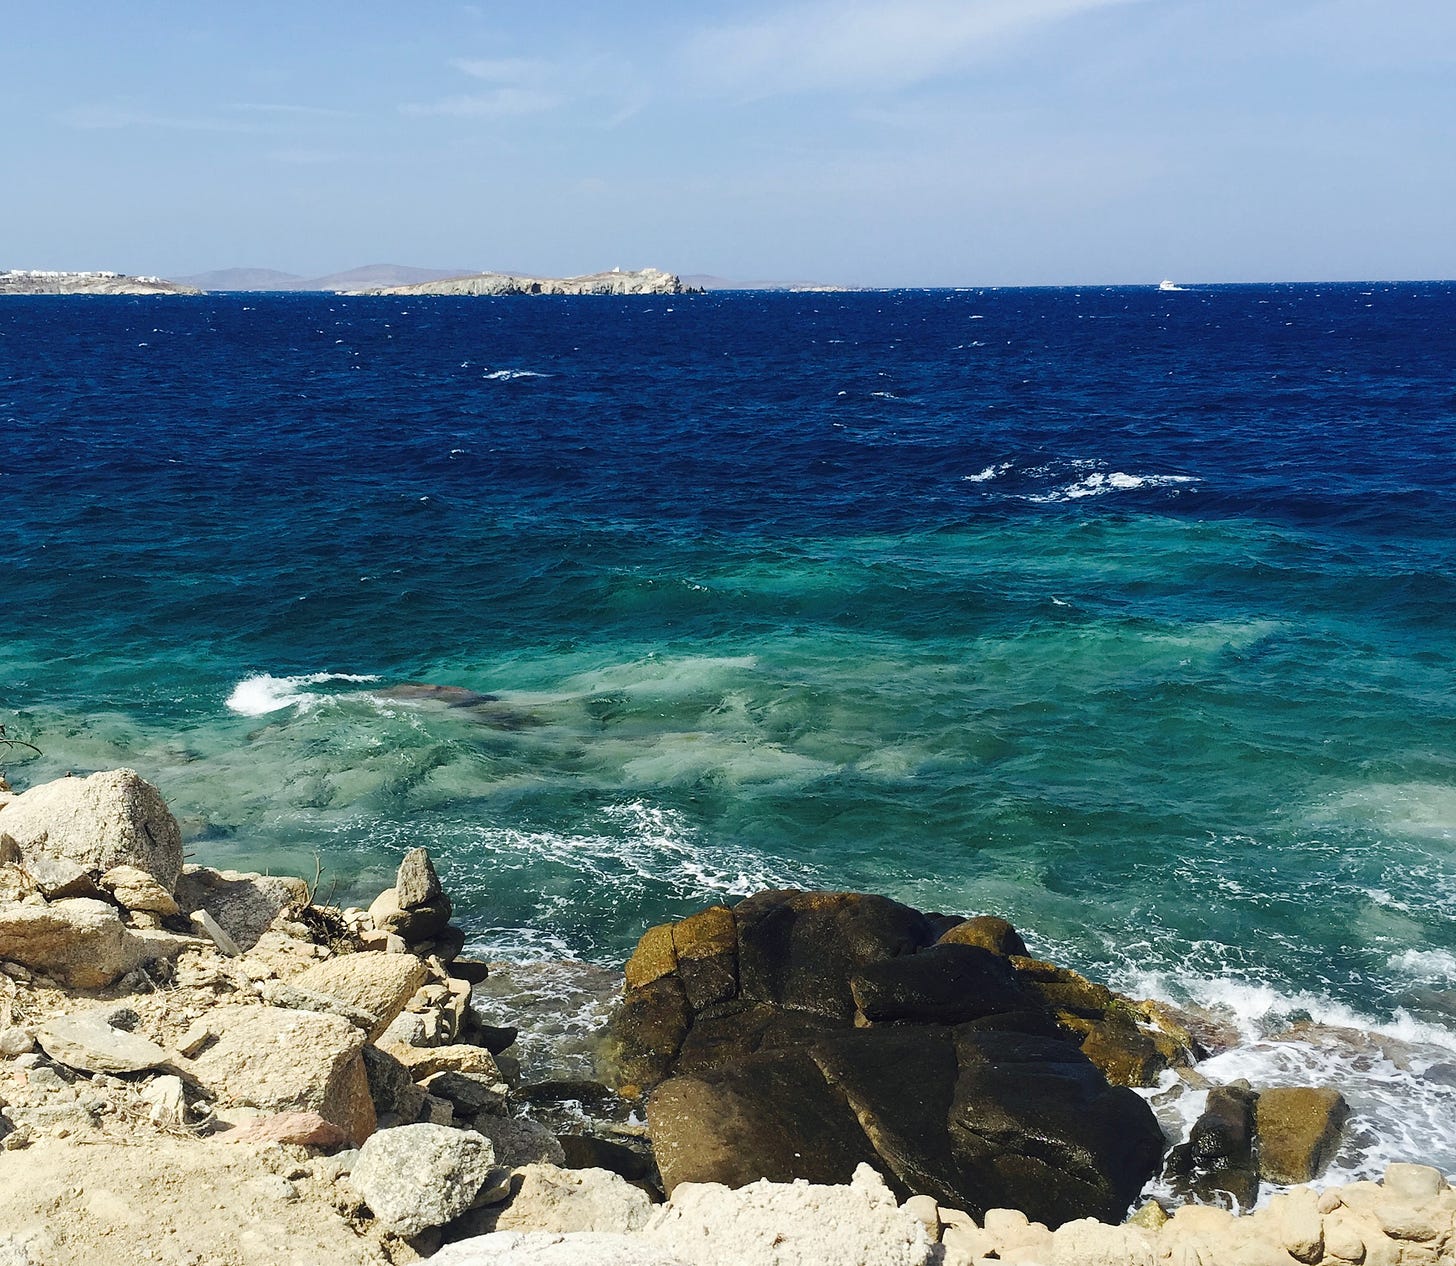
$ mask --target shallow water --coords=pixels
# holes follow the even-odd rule
[[[7,501],[0,527],[0,721],[45,754],[4,764],[17,787],[65,773],[131,764],[162,788],[202,861],[324,873],[323,892],[350,899],[378,889],[406,847],[429,844],[481,952],[619,964],[646,925],[769,885],[880,890],[925,908],[1006,915],[1037,951],[1135,992],[1236,1007],[1252,1027],[1242,1055],[1270,1077],[1314,1075],[1282,1063],[1290,1049],[1352,1083],[1379,1139],[1456,1171],[1450,1092],[1421,1074],[1456,1046],[1456,713],[1453,709],[1453,286],[1417,285],[700,296],[644,300],[414,300],[252,295],[153,300],[7,299],[0,309],[0,466]],[[1429,1053],[1379,1078],[1307,1043],[1263,1052],[1256,1039],[1299,1017],[1404,1035]],[[398,697],[409,681],[460,689],[434,697]]]

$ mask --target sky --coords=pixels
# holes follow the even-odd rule
[[[733,278],[895,286],[1456,278],[1456,0],[793,0],[483,3],[305,0],[214,3],[95,0],[0,0],[0,267],[103,269],[177,276],[242,265],[315,276],[374,262],[560,275],[648,265]]]

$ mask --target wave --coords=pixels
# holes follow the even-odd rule
[[[1025,499],[1030,502],[1041,504],[1065,502],[1100,496],[1117,491],[1133,491],[1153,488],[1176,487],[1201,482],[1198,477],[1183,475],[1136,475],[1119,472],[1109,473],[1098,471],[1089,474],[1078,480],[1047,493],[1028,495]]]
[[[1259,1089],[1286,1086],[1333,1086],[1343,1092],[1353,1111],[1342,1147],[1319,1185],[1378,1178],[1392,1160],[1431,1164],[1448,1173],[1456,1169],[1456,1144],[1449,1127],[1456,1112],[1456,1090],[1438,1072],[1456,1059],[1456,1033],[1398,1010],[1387,1020],[1376,1019],[1319,993],[1283,991],[1273,985],[1245,979],[1134,972],[1117,982],[1127,993],[1203,1008],[1238,1031],[1239,1043],[1198,1063],[1196,1072],[1216,1085],[1243,1078]],[[1144,1092],[1170,1135],[1184,1137],[1204,1106],[1204,1094],[1169,1074],[1158,1088]],[[1451,955],[1436,950],[1425,955],[1414,952],[1396,957],[1443,971]],[[1267,1184],[1261,1189],[1260,1204],[1278,1189]]]
[[[244,716],[261,716],[292,706],[306,711],[325,696],[303,688],[332,682],[365,683],[378,680],[378,676],[322,672],[313,674],[279,677],[268,674],[259,674],[245,678],[237,683],[225,701],[227,709]]]
[[[963,476],[963,481],[979,483],[989,482],[1010,471],[1013,464],[1008,462],[988,466],[976,474]]]
[[[498,381],[512,381],[521,379],[542,378],[548,378],[554,376],[548,373],[527,370],[509,369],[499,369],[485,371],[482,375],[485,380]]]

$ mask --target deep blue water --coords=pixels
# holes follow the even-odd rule
[[[63,773],[130,764],[162,787],[202,861],[311,871],[315,852],[341,898],[367,895],[411,843],[432,847],[481,946],[620,961],[644,926],[718,896],[786,882],[882,890],[928,908],[1005,913],[1038,949],[1129,988],[1234,1005],[1263,1018],[1308,1014],[1445,1042],[1456,1025],[1456,284],[710,295],[646,299],[417,299],[260,295],[157,299],[7,298],[0,302],[0,612],[0,721],[46,754],[5,765],[17,788]],[[419,681],[497,696],[456,707],[381,693]]]

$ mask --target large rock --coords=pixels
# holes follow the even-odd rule
[[[362,1052],[370,1095],[381,1127],[413,1123],[417,1120],[425,1102],[426,1092],[416,1084],[409,1069],[391,1055],[372,1045],[366,1045]]]
[[[252,949],[279,914],[306,906],[309,899],[308,887],[301,879],[215,869],[190,864],[184,866],[176,886],[176,898],[182,909],[189,912],[201,910],[209,914],[243,951]]]
[[[647,1222],[653,1206],[647,1194],[616,1174],[602,1169],[570,1170],[550,1164],[526,1164],[516,1172],[511,1200],[495,1218],[495,1230],[546,1230],[558,1232],[587,1231],[624,1232],[640,1230]]]
[[[181,829],[157,790],[133,770],[121,769],[93,774],[85,778],[64,778],[32,788],[0,808],[0,830],[14,838],[24,856],[39,851],[68,858],[87,868],[104,871],[118,865],[132,865],[152,875],[169,891],[173,890],[182,868]]]
[[[1089,1216],[1117,1219],[1157,1167],[1165,1142],[1148,1105],[1131,1091],[1110,1086],[1102,1062],[1145,1070],[1159,1052],[1143,1037],[1135,1005],[1064,969],[997,951],[1022,947],[1009,925],[992,920],[942,940],[965,924],[862,894],[773,891],[750,898],[731,911],[719,907],[644,935],[628,968],[628,992],[612,1020],[609,1053],[620,1086],[653,1087],[647,1113],[662,1179],[670,1190],[687,1181],[739,1186],[758,1179],[843,1183],[862,1162],[881,1172],[900,1195],[925,1194],[955,1208],[1022,1207],[1051,1224]]]
[[[737,932],[739,997],[841,1019],[853,1018],[856,1008],[850,985],[851,976],[866,965],[911,953],[935,943],[935,929],[923,914],[888,898],[864,894],[773,890],[751,896],[732,909]]]
[[[527,1232],[504,1231],[477,1236],[449,1244],[428,1259],[429,1266],[691,1266],[697,1259],[684,1259],[645,1242],[641,1236],[632,1234],[581,1232],[568,1234],[545,1231]]]
[[[148,942],[127,931],[115,906],[98,900],[77,897],[44,905],[16,905],[0,907],[0,958],[48,974],[69,987],[83,989],[104,988],[138,966],[148,955]]]
[[[444,895],[444,890],[432,861],[426,848],[418,847],[408,851],[398,867],[395,889],[401,907],[408,910],[417,909],[433,902]]]
[[[370,905],[368,914],[376,929],[387,934],[397,935],[412,946],[429,940],[444,931],[452,913],[450,898],[442,891],[434,900],[413,908],[406,908],[401,903],[397,889],[392,886],[383,890]]]
[[[24,860],[24,868],[40,894],[50,901],[78,898],[104,899],[104,894],[90,870],[70,858],[60,857],[47,853],[33,853]]]
[[[291,979],[293,987],[331,996],[374,1016],[375,1022],[368,1032],[368,1040],[374,1042],[380,1037],[414,994],[425,982],[427,973],[424,964],[413,955],[370,953],[341,954],[309,968]]]
[[[670,1194],[680,1183],[717,1183],[736,1188],[760,1179],[785,1182],[800,1179],[822,1184],[847,1183],[860,1163],[882,1164],[844,1097],[828,1084],[811,1053],[801,1048],[755,1054],[700,1073],[669,1078],[654,1091],[646,1106],[649,1131],[664,1186]]]
[[[449,1222],[468,1210],[493,1169],[494,1153],[490,1143],[478,1134],[437,1125],[415,1124],[377,1131],[364,1145],[348,1178],[378,1219],[397,1234],[408,1237]]]
[[[1255,1113],[1260,1173],[1266,1181],[1279,1184],[1304,1183],[1318,1177],[1333,1159],[1349,1109],[1343,1095],[1331,1088],[1281,1087],[1262,1091],[1258,1097]]]
[[[844,1266],[927,1266],[942,1259],[922,1224],[900,1208],[880,1177],[866,1166],[858,1168],[847,1185],[817,1186],[804,1183],[778,1184],[762,1181],[734,1191],[717,1184],[679,1186],[670,1203],[657,1212],[642,1233],[645,1240],[698,1266]]]
[[[116,902],[129,911],[153,913],[163,917],[171,917],[179,914],[179,907],[172,893],[150,874],[134,866],[120,865],[107,870],[99,879],[99,886],[111,895]]]
[[[475,1118],[473,1128],[492,1142],[498,1164],[511,1168],[539,1163],[567,1168],[567,1157],[562,1144],[547,1128],[527,1117],[494,1116],[482,1114]]]
[[[1057,1040],[963,1027],[867,1030],[825,1035],[811,1047],[760,1054],[662,1083],[647,1103],[650,1131],[664,1184],[670,1192],[683,1182],[719,1182],[734,1187],[759,1178],[844,1183],[862,1162],[881,1170],[901,1194],[923,1193],[978,1216],[991,1206],[1017,1206],[1049,1225],[1088,1215],[1117,1221],[1156,1167],[1164,1142],[1150,1108],[1131,1091],[1111,1087],[1076,1048]]]
[[[54,1017],[38,1027],[35,1033],[36,1040],[51,1060],[82,1072],[113,1074],[133,1073],[162,1066],[168,1061],[168,1055],[161,1047],[137,1034],[114,1027],[109,1021],[106,1009],[91,1012]]]
[[[208,1018],[220,1031],[219,1039],[192,1063],[192,1075],[226,1105],[254,1107],[269,1113],[313,1110],[340,1127],[357,1146],[374,1131],[376,1117],[361,1053],[365,1036],[353,1025],[339,1016],[265,1006],[218,1008]]]

